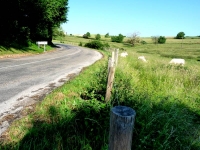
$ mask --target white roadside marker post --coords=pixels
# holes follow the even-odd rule
[[[36,44],[38,44],[38,49],[40,45],[44,45],[44,53],[45,51],[45,45],[47,45],[47,41],[37,41]]]

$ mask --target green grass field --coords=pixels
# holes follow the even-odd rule
[[[173,39],[167,39],[166,44],[153,44],[150,38],[141,38],[148,43],[143,45],[139,44],[133,47],[126,43],[114,43],[110,42],[110,38],[102,38],[102,41],[110,44],[110,50],[100,50],[105,55],[102,59],[84,70],[76,77],[46,96],[42,102],[34,106],[35,111],[30,113],[30,108],[23,111],[27,116],[19,120],[15,121],[9,129],[4,135],[0,149],[31,149],[86,150],[108,150],[109,120],[110,109],[114,106],[121,105],[132,107],[136,112],[136,117],[133,134],[132,149],[141,150],[145,149],[154,150],[200,150],[200,61],[198,61],[200,57],[200,39],[185,39],[181,40]],[[106,90],[107,78],[107,62],[111,52],[114,48],[119,48],[120,53],[125,50],[128,54],[127,58],[119,57],[115,75],[111,100],[109,103],[105,103],[104,98]],[[61,41],[67,44],[77,45],[81,42],[86,43],[93,39],[84,39],[80,37],[68,36]],[[186,63],[183,67],[179,66],[169,65],[169,61],[173,58],[184,58]],[[143,54],[146,58],[148,63],[140,62],[137,58]]]

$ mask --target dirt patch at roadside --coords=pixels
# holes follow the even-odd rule
[[[0,55],[0,59],[11,58],[16,58],[28,56],[37,55],[41,53],[34,53],[36,54],[32,53],[22,53],[20,54],[10,54]],[[52,49],[54,50],[45,51],[45,53],[53,52],[57,50],[56,49]]]
[[[7,58],[16,58],[26,56],[36,55],[35,54],[27,53],[24,54],[12,54],[0,55],[0,59]]]
[[[2,118],[2,114],[0,114],[0,142],[5,140],[7,137],[7,130],[12,123],[14,121],[24,117],[31,113],[35,111],[35,109],[36,105],[42,101],[46,96],[46,95],[51,93],[53,90],[62,85],[67,81],[71,80],[79,74],[80,72],[78,73],[73,73],[69,74],[64,78],[63,78],[58,81],[59,85],[59,86],[55,83],[51,83],[47,86],[43,88],[40,88],[36,91],[32,91],[33,95],[29,96],[24,96],[17,99],[18,103],[18,104],[14,106],[11,110],[7,111]]]

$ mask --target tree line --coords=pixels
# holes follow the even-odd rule
[[[0,44],[2,45],[11,46],[12,43],[26,46],[30,43],[37,41],[42,40],[48,41],[48,44],[52,44],[53,29],[60,26],[61,23],[67,22],[68,0],[1,0],[4,2],[1,2],[0,17],[1,22],[0,25]]]

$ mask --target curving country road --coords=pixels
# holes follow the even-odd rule
[[[57,51],[42,53],[44,54],[18,58],[14,58],[0,59],[0,124],[3,117],[11,113],[14,113],[20,110],[24,107],[34,103],[40,98],[40,95],[44,95],[49,93],[53,89],[61,85],[70,78],[69,74],[78,74],[82,69],[82,68],[90,65],[101,58],[102,56],[99,52],[85,48],[75,46],[60,44],[56,45],[60,47],[55,50]],[[0,133],[1,136],[1,130]]]

